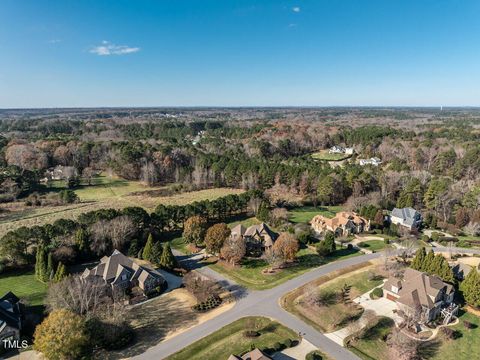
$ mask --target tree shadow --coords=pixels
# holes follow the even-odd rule
[[[418,347],[418,352],[419,358],[424,359],[429,359],[434,357],[437,355],[442,344],[440,340],[436,339],[432,340],[424,343],[422,343],[422,345]]]

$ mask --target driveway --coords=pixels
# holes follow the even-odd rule
[[[307,354],[318,349],[312,344],[303,338],[302,340],[297,346],[286,349],[280,352],[274,354],[272,357],[275,360],[304,360]]]
[[[360,360],[357,356],[344,348],[338,343],[283,309],[279,303],[280,298],[285,294],[320,277],[344,268],[381,257],[383,253],[368,254],[330,263],[313,269],[274,288],[262,291],[248,291],[233,282],[210,269],[198,264],[193,266],[201,272],[212,276],[222,281],[229,287],[243,290],[238,291],[239,296],[235,305],[231,310],[186,331],[172,338],[161,342],[133,359],[163,359],[172,354],[231,323],[245,316],[265,316],[276,320],[296,332],[300,332],[307,341],[334,359],[349,360]],[[480,254],[480,250],[453,248],[453,251],[463,253],[476,253]],[[192,259],[185,259],[185,255],[179,254],[190,264],[196,262]],[[433,251],[441,251],[446,249],[438,248]],[[388,305],[384,304],[383,308],[387,311]],[[376,304],[368,302],[368,304]]]
[[[354,299],[353,301],[361,306],[366,310],[370,310],[376,313],[376,315],[381,316],[389,317],[393,319],[397,325],[402,321],[401,317],[397,315],[394,311],[397,307],[396,303],[384,297],[377,299],[373,300],[370,298],[370,294],[373,289],[372,290]],[[380,287],[384,285],[378,286]]]

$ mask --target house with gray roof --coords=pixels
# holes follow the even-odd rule
[[[24,316],[24,307],[19,298],[11,292],[9,292],[0,299],[0,353],[2,352],[4,344],[4,340],[20,340],[20,333],[21,333]]]
[[[390,218],[391,223],[408,228],[409,230],[416,229],[420,227],[422,222],[422,218],[421,213],[410,207],[405,208],[395,208],[391,211]]]
[[[248,251],[251,252],[265,251],[265,249],[271,248],[278,237],[278,234],[269,228],[269,226],[264,223],[260,223],[251,226],[247,228],[240,224],[231,229],[231,236],[234,238],[241,236],[245,241]]]
[[[430,275],[407,267],[402,279],[391,277],[383,284],[384,297],[397,303],[399,310],[411,315],[420,312],[420,316],[423,322],[428,323],[436,318],[441,314],[443,309],[448,307],[453,302],[455,290],[453,285],[445,282],[436,275]]]
[[[124,291],[128,289],[139,288],[144,295],[148,295],[166,287],[166,281],[160,273],[156,271],[139,265],[129,258],[124,255],[118,250],[115,250],[110,257],[105,256],[101,259],[99,264],[95,267],[91,269],[86,269],[82,275],[84,279],[91,277],[99,277],[112,287],[112,291]]]

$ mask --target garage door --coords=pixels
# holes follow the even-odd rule
[[[387,299],[394,301],[396,301],[397,298],[394,296],[390,294],[387,294]]]

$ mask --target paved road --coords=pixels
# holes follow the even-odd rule
[[[280,306],[279,301],[283,295],[320,277],[340,269],[365,262],[382,256],[382,252],[364,255],[330,263],[314,269],[271,289],[260,291],[253,291],[245,289],[207,267],[202,267],[191,257],[174,252],[183,264],[195,268],[199,271],[219,281],[226,287],[235,292],[237,297],[237,302],[231,310],[186,331],[170,339],[163,341],[149,349],[144,353],[133,358],[146,360],[155,359],[162,359],[174,353],[229,324],[245,316],[266,316],[274,319],[293,330],[305,334],[304,338],[334,359],[343,360],[358,360],[358,357],[299,319],[286,311]],[[450,249],[455,253],[480,254],[480,250],[454,248]],[[446,252],[448,248],[434,248],[435,252]]]

